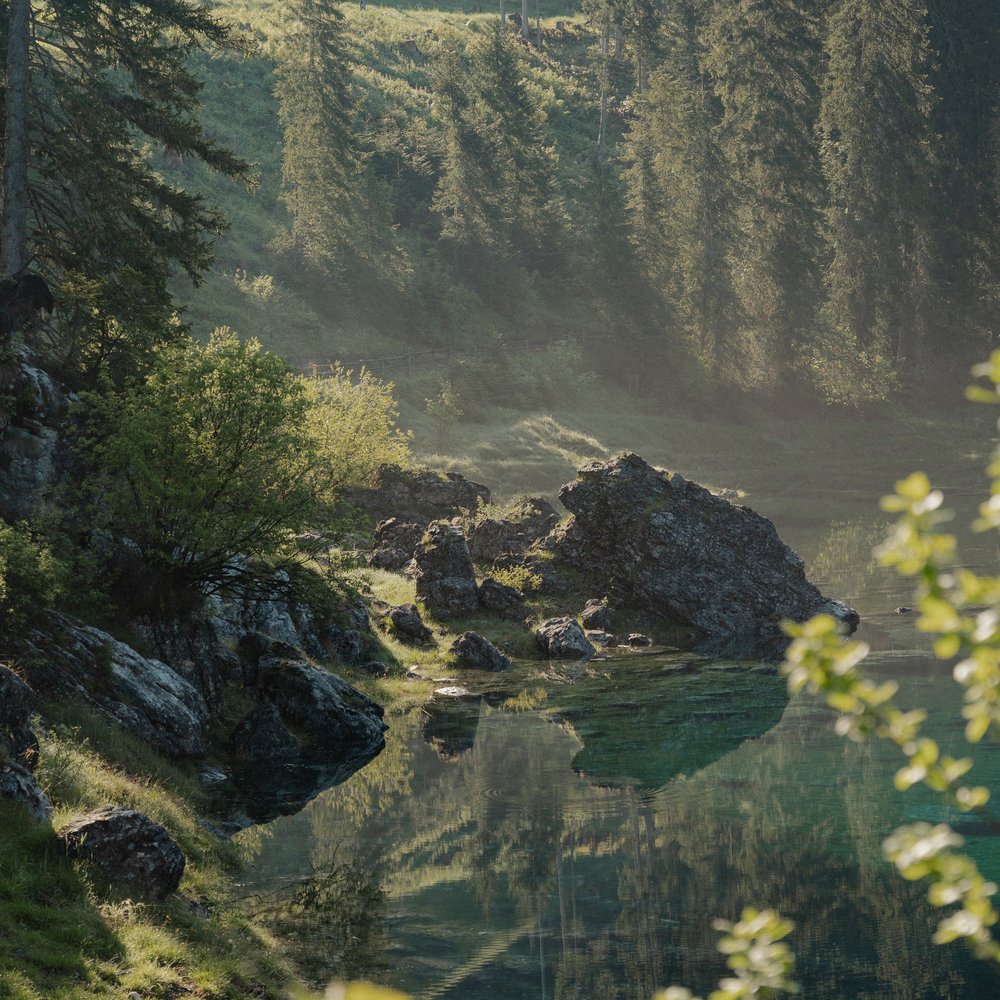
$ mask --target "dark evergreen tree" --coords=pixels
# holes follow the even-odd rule
[[[929,0],[930,42],[935,55],[931,75],[937,99],[933,111],[932,128],[940,137],[936,165],[935,196],[931,229],[934,240],[934,300],[928,304],[930,335],[928,348],[940,359],[952,356],[964,372],[971,358],[978,358],[997,327],[997,308],[1000,301],[1000,237],[996,225],[1000,154],[997,144],[997,103],[1000,98],[1000,0],[966,0],[962,3]]]
[[[813,320],[820,292],[820,216],[822,176],[814,135],[819,106],[818,85],[819,35],[811,4],[802,0],[737,0],[714,6],[705,31],[706,50],[703,66],[723,111],[716,133],[732,193],[732,229],[727,254],[741,313],[743,352],[761,380],[774,376],[777,362],[788,362],[796,335]]]
[[[168,282],[174,264],[196,279],[210,263],[212,239],[222,228],[221,217],[196,196],[162,180],[142,146],[150,144],[180,155],[192,155],[225,174],[240,175],[247,166],[206,137],[195,115],[200,85],[189,68],[190,55],[199,47],[231,44],[228,30],[195,0],[158,0],[142,4],[69,0],[59,3],[19,4],[28,21],[11,19],[19,10],[8,5],[0,14],[4,45],[12,53],[28,34],[26,88],[22,96],[16,76],[11,82],[11,101],[24,107],[26,150],[17,150],[9,124],[5,146],[5,226],[24,226],[24,250],[12,249],[7,266],[32,260],[60,289],[60,313],[72,364],[91,370],[102,360],[120,360],[127,368],[126,356],[174,329]],[[10,203],[20,198],[25,209],[18,222]]]
[[[933,283],[932,236],[936,142],[932,127],[935,103],[929,76],[932,62],[925,4],[916,0],[845,0],[831,15],[826,42],[827,66],[821,112],[821,150],[830,199],[827,230],[832,258],[828,273],[828,314],[837,337],[846,338],[847,348],[863,351],[870,361],[911,362],[918,357],[927,327],[930,304],[937,293]]]
[[[342,271],[360,214],[362,159],[355,132],[353,104],[350,89],[350,69],[345,50],[345,25],[339,5],[329,0],[294,0],[286,10],[291,23],[277,71],[278,83],[276,88],[284,137],[282,167],[283,199],[292,219],[287,247],[296,260],[321,271]]]
[[[503,258],[515,255],[529,270],[552,267],[562,211],[555,179],[555,151],[546,143],[544,109],[531,90],[514,43],[496,22],[472,44],[468,68],[458,50],[448,46],[439,58],[434,77],[438,111],[444,127],[441,176],[433,207],[442,217],[442,234],[472,253],[476,247]]]
[[[628,200],[637,252],[644,262],[651,280],[659,287],[689,335],[694,348],[710,366],[726,363],[733,331],[737,328],[737,307],[728,255],[732,243],[731,194],[724,156],[718,141],[719,111],[701,67],[702,52],[694,3],[676,3],[664,18],[662,61],[650,76],[649,88],[626,142]]]

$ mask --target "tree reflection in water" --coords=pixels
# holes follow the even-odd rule
[[[345,785],[327,792],[300,816],[281,821],[262,849],[258,878],[298,862],[321,868],[333,858],[369,875],[386,895],[387,971],[376,976],[419,997],[649,998],[657,986],[679,981],[701,991],[718,981],[722,967],[711,919],[736,917],[747,902],[768,905],[794,920],[798,975],[808,995],[825,998],[965,1000],[997,993],[998,977],[957,948],[929,947],[934,918],[918,887],[900,882],[880,859],[880,838],[900,820],[904,802],[886,790],[891,764],[880,747],[843,745],[820,706],[801,698],[776,711],[767,676],[711,670],[670,676],[666,661],[629,665],[629,700],[615,690],[614,677],[592,678],[590,690],[551,687],[548,709],[513,713],[481,704],[446,725],[451,748],[445,760],[425,738],[422,712],[393,719],[386,752]]]

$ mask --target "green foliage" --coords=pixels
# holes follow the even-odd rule
[[[794,958],[788,946],[783,940],[795,927],[771,910],[758,911],[746,908],[737,923],[718,919],[713,926],[725,934],[717,948],[727,956],[727,965],[734,975],[721,980],[718,989],[710,992],[708,1000],[747,1000],[772,998],[781,993],[798,993],[800,988],[792,979]],[[654,1000],[700,1000],[685,988],[676,986],[657,993]]]
[[[443,130],[442,168],[433,206],[442,219],[442,235],[468,254],[480,254],[481,283],[494,276],[486,271],[492,259],[522,255],[530,266],[541,266],[553,246],[560,210],[555,189],[555,150],[546,143],[544,109],[526,79],[517,46],[496,20],[471,43],[468,65],[454,40],[443,46],[435,67],[433,83]]]
[[[511,566],[509,567],[491,569],[489,575],[493,579],[502,584],[509,586],[526,594],[535,593],[541,588],[543,581],[541,576],[532,572],[526,566]]]
[[[155,340],[170,333],[173,312],[166,284],[175,265],[197,279],[211,263],[211,242],[223,230],[222,218],[196,195],[164,179],[150,164],[150,145],[175,158],[191,158],[226,176],[244,176],[248,165],[217,145],[202,129],[197,112],[200,86],[189,65],[196,51],[232,45],[230,31],[196,0],[158,0],[146,4],[112,5],[87,2],[32,4],[34,44],[30,47],[30,206],[28,249],[57,280],[60,290],[60,353],[69,367],[92,374],[100,364],[112,364],[116,375],[132,367],[127,357],[134,340]]]
[[[317,448],[305,425],[310,401],[307,387],[278,356],[264,352],[256,341],[242,342],[230,330],[220,328],[205,345],[193,342],[159,348],[149,377],[118,392],[89,393],[85,405],[86,433],[80,447],[94,473],[85,485],[95,498],[92,505],[94,522],[126,540],[155,578],[184,587],[200,586],[215,589],[253,571],[253,562],[278,555],[290,533],[303,529],[327,480]],[[250,562],[241,569],[231,562],[237,555]]]
[[[954,680],[964,688],[965,737],[972,744],[1000,731],[1000,578],[953,568],[957,561],[956,538],[940,529],[949,516],[942,508],[944,494],[933,488],[926,474],[918,472],[896,483],[896,493],[883,499],[883,509],[899,515],[894,531],[879,551],[882,562],[917,582],[918,629],[934,637],[934,653],[940,660],[957,660],[953,668]],[[998,821],[986,808],[991,796],[988,788],[966,782],[973,760],[942,755],[936,742],[920,734],[928,713],[920,709],[905,711],[895,705],[896,682],[876,684],[864,677],[859,666],[869,651],[865,643],[845,638],[830,616],[819,616],[804,624],[785,626],[793,639],[784,664],[792,692],[806,689],[821,694],[840,714],[837,731],[858,740],[872,733],[897,745],[906,762],[895,776],[895,786],[903,791],[921,782],[962,812],[976,812],[994,824]],[[972,859],[958,851],[964,840],[947,826],[918,823],[899,828],[884,844],[885,853],[905,878],[930,880],[929,899],[934,906],[957,908],[940,922],[934,939],[938,944],[964,938],[981,957],[1000,962],[1000,945],[991,933],[1000,916],[992,902],[998,886],[985,880]],[[981,506],[978,530],[1000,529],[1000,449],[996,450],[989,468],[992,498]],[[995,352],[988,363],[977,367],[974,373],[990,380],[990,387],[976,386],[970,392],[972,399],[1000,403],[1000,352]]]
[[[425,400],[425,410],[438,426],[441,432],[445,432],[449,426],[455,423],[463,416],[464,412],[459,403],[459,398],[450,379],[443,379],[437,394]]]
[[[282,172],[282,198],[292,218],[289,248],[295,258],[323,271],[343,267],[342,253],[356,217],[361,161],[353,125],[353,112],[345,47],[344,19],[338,4],[323,0],[297,0],[286,8],[290,25],[277,70],[278,81],[275,92],[280,108],[279,117],[284,133]]]
[[[926,331],[925,303],[934,295],[929,260],[932,243],[930,231],[934,146],[930,120],[936,98],[929,77],[933,56],[929,47],[926,4],[903,0],[848,0],[831,15],[826,42],[827,67],[820,120],[821,150],[829,193],[828,239],[832,256],[827,278],[829,292],[827,309],[834,325],[851,347],[889,354],[903,360],[914,360]]]
[[[66,582],[64,568],[46,545],[38,540],[27,523],[8,525],[0,522],[0,631],[7,632],[23,623],[28,615],[53,604],[61,593]]]
[[[409,446],[410,434],[401,430],[398,425],[399,414],[392,383],[383,382],[363,368],[357,375],[338,364],[321,376],[316,373],[305,381],[308,408],[305,419],[305,427],[325,472],[324,490],[326,499],[333,502],[340,487],[374,485],[377,470],[383,465],[406,465],[410,462]]]

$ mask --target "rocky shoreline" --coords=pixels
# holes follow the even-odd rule
[[[558,494],[568,514],[563,517],[542,497],[530,497],[502,507],[492,505],[490,489],[456,474],[385,466],[372,489],[351,491],[347,499],[373,526],[356,551],[372,569],[405,574],[414,586],[415,602],[396,604],[355,598],[320,613],[296,592],[286,571],[277,571],[264,588],[210,595],[196,612],[171,623],[126,623],[130,642],[59,612],[41,612],[13,640],[9,667],[0,667],[0,795],[20,802],[41,822],[51,817],[51,805],[32,775],[38,754],[37,709],[56,699],[75,699],[170,759],[198,763],[207,782],[218,786],[215,828],[221,835],[297,810],[322,790],[347,778],[384,748],[384,708],[338,674],[346,670],[360,677],[405,673],[405,666],[385,648],[386,635],[414,647],[430,647],[455,669],[496,672],[510,665],[509,636],[520,636],[519,654],[531,644],[539,658],[582,660],[621,647],[720,648],[756,658],[779,656],[784,641],[780,623],[827,612],[851,631],[859,621],[852,609],[821,594],[807,579],[800,558],[780,540],[771,521],[674,473],[656,470],[635,454],[584,467]],[[55,385],[24,364],[25,433],[46,442],[40,464],[11,458],[0,478],[0,513],[19,516],[41,499],[58,472],[59,448],[45,431],[65,406]],[[100,816],[101,831],[119,823],[153,845],[163,839],[135,816]],[[165,881],[124,873],[125,882],[149,882],[159,894]],[[172,873],[183,869],[170,849],[162,849]],[[8,452],[21,437],[6,435]],[[75,834],[62,837],[72,853]]]

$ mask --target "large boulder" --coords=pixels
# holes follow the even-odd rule
[[[110,882],[136,888],[145,896],[154,900],[162,900],[177,889],[185,867],[185,856],[164,828],[135,810],[107,806],[78,817],[57,831],[70,857],[86,860],[96,865]]]
[[[490,503],[490,491],[486,486],[466,479],[457,473],[441,473],[425,469],[382,466],[377,472],[375,485],[371,488],[347,490],[344,496],[346,502],[367,514],[376,522],[389,518],[398,518],[400,522],[410,522],[424,525],[433,520],[457,516],[466,511],[474,511],[482,503]]]
[[[25,630],[20,637],[19,658],[28,679],[38,689],[53,693],[63,691],[75,693],[93,704],[135,736],[152,744],[167,755],[177,757],[201,757],[207,752],[207,731],[210,713],[204,697],[192,683],[163,661],[146,656],[102,630],[84,625],[66,615],[50,613]]]
[[[679,475],[657,471],[635,454],[626,454],[606,463],[595,463],[580,470],[577,480],[563,487],[559,497],[574,516],[568,525],[558,527],[545,543],[559,561],[591,579],[619,605],[643,611],[652,621],[698,640],[782,640],[782,620],[802,621],[821,611],[831,614],[852,629],[858,624],[857,614],[844,604],[827,599],[806,578],[802,560],[780,540],[772,523],[748,508],[731,503]]]
[[[590,599],[586,604],[581,613],[580,618],[584,629],[588,629],[605,631],[613,629],[613,614],[605,602],[595,599]]]
[[[289,575],[285,570],[277,570],[264,586],[249,588],[235,588],[231,596],[214,595],[208,600],[209,622],[216,631],[220,642],[233,644],[248,633],[258,633],[272,640],[295,648],[317,659],[323,659],[325,654],[320,629],[309,607],[296,599]]]
[[[473,522],[468,534],[468,543],[471,556],[477,563],[491,564],[498,558],[502,556],[525,551],[528,544],[526,536],[513,521],[489,517]]]
[[[414,553],[417,598],[422,601],[433,616],[440,619],[459,618],[474,615],[479,607],[475,574],[464,532],[461,527],[441,522],[432,523]]]
[[[255,709],[238,724],[230,739],[234,761],[241,765],[250,765],[271,768],[292,764],[298,761],[301,755],[301,744],[284,724],[276,705],[265,703]]]
[[[375,568],[391,570],[400,570],[408,564],[424,532],[425,523],[407,523],[393,517],[378,523],[373,534],[373,547],[367,558],[368,563]]]
[[[263,657],[251,674],[252,688],[258,698],[275,705],[284,720],[307,735],[314,745],[336,750],[351,748],[374,748],[381,745],[386,728],[381,707],[339,677],[302,661],[282,659],[278,657]]]
[[[589,641],[584,632],[575,619],[567,617],[556,617],[543,622],[535,629],[535,638],[542,651],[552,658],[575,660],[589,658],[596,653],[596,649]]]
[[[457,664],[464,668],[496,672],[506,670],[510,665],[510,659],[498,650],[491,642],[476,632],[466,631],[451,644],[449,651],[456,659]]]

